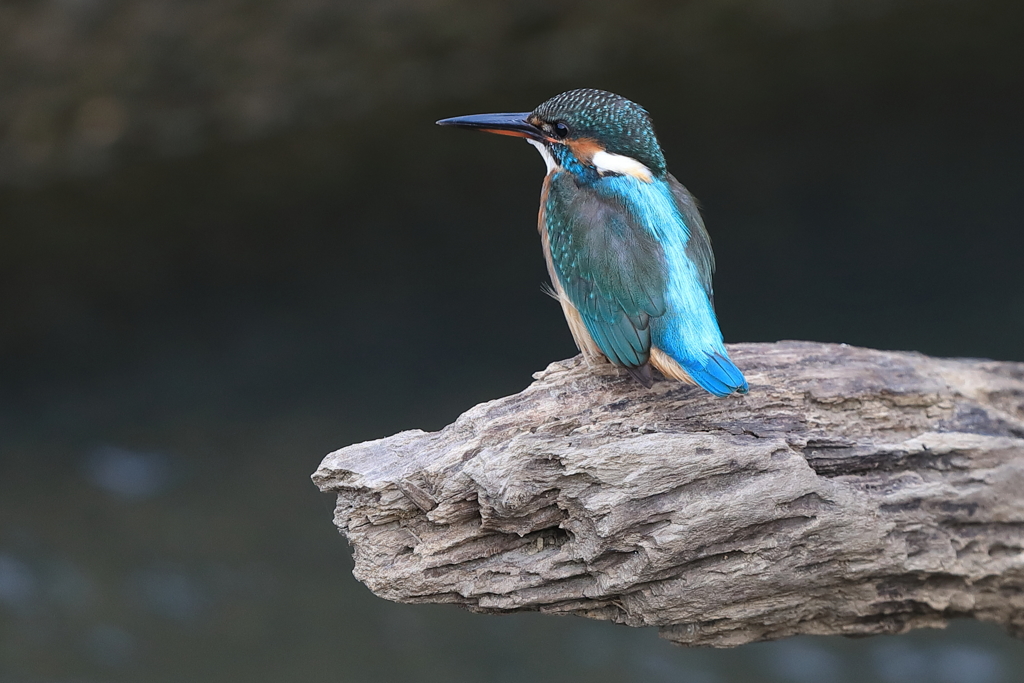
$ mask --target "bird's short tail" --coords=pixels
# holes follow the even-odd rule
[[[681,364],[696,384],[712,394],[722,397],[733,393],[746,394],[748,390],[748,384],[742,373],[728,357],[714,351],[705,356],[706,362],[702,365],[697,361]]]

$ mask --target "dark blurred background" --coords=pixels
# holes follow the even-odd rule
[[[566,88],[597,87],[621,93],[651,110],[673,172],[701,199],[718,258],[717,304],[727,341],[805,339],[1024,361],[1024,125],[1024,4],[1017,0],[696,0],[687,2],[400,0],[22,0],[0,3],[0,683],[99,683],[107,681],[579,681],[1001,683],[1024,681],[1024,646],[992,626],[965,621],[946,630],[871,639],[801,638],[722,651],[677,649],[650,632],[572,618],[473,615],[448,607],[394,605],[375,598],[351,577],[348,550],[331,525],[331,504],[307,478],[328,450],[410,428],[438,429],[476,402],[518,391],[547,363],[576,353],[557,305],[540,292],[545,273],[534,224],[543,163],[525,143],[434,127],[436,118],[468,113],[527,110]]]

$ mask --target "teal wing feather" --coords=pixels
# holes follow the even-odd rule
[[[651,346],[650,318],[665,315],[665,295],[668,273],[663,251],[651,234],[617,201],[576,183],[568,174],[556,174],[551,180],[545,207],[545,221],[554,269],[561,285],[597,346],[613,364],[627,368],[640,368],[648,363]]]
[[[698,277],[713,306],[714,302],[712,279],[715,267],[715,262],[710,238],[703,221],[696,200],[688,190],[671,174],[667,174],[668,183],[677,208],[682,216],[690,233],[686,248],[687,255],[696,267]]]

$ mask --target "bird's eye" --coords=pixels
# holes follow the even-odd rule
[[[555,135],[559,138],[564,138],[568,136],[570,131],[568,126],[563,122],[559,121],[554,124],[553,129]]]

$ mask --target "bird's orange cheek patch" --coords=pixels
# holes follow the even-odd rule
[[[567,141],[564,143],[568,146],[574,157],[584,164],[591,164],[595,154],[605,150],[596,140],[589,138],[580,138],[575,140]]]

